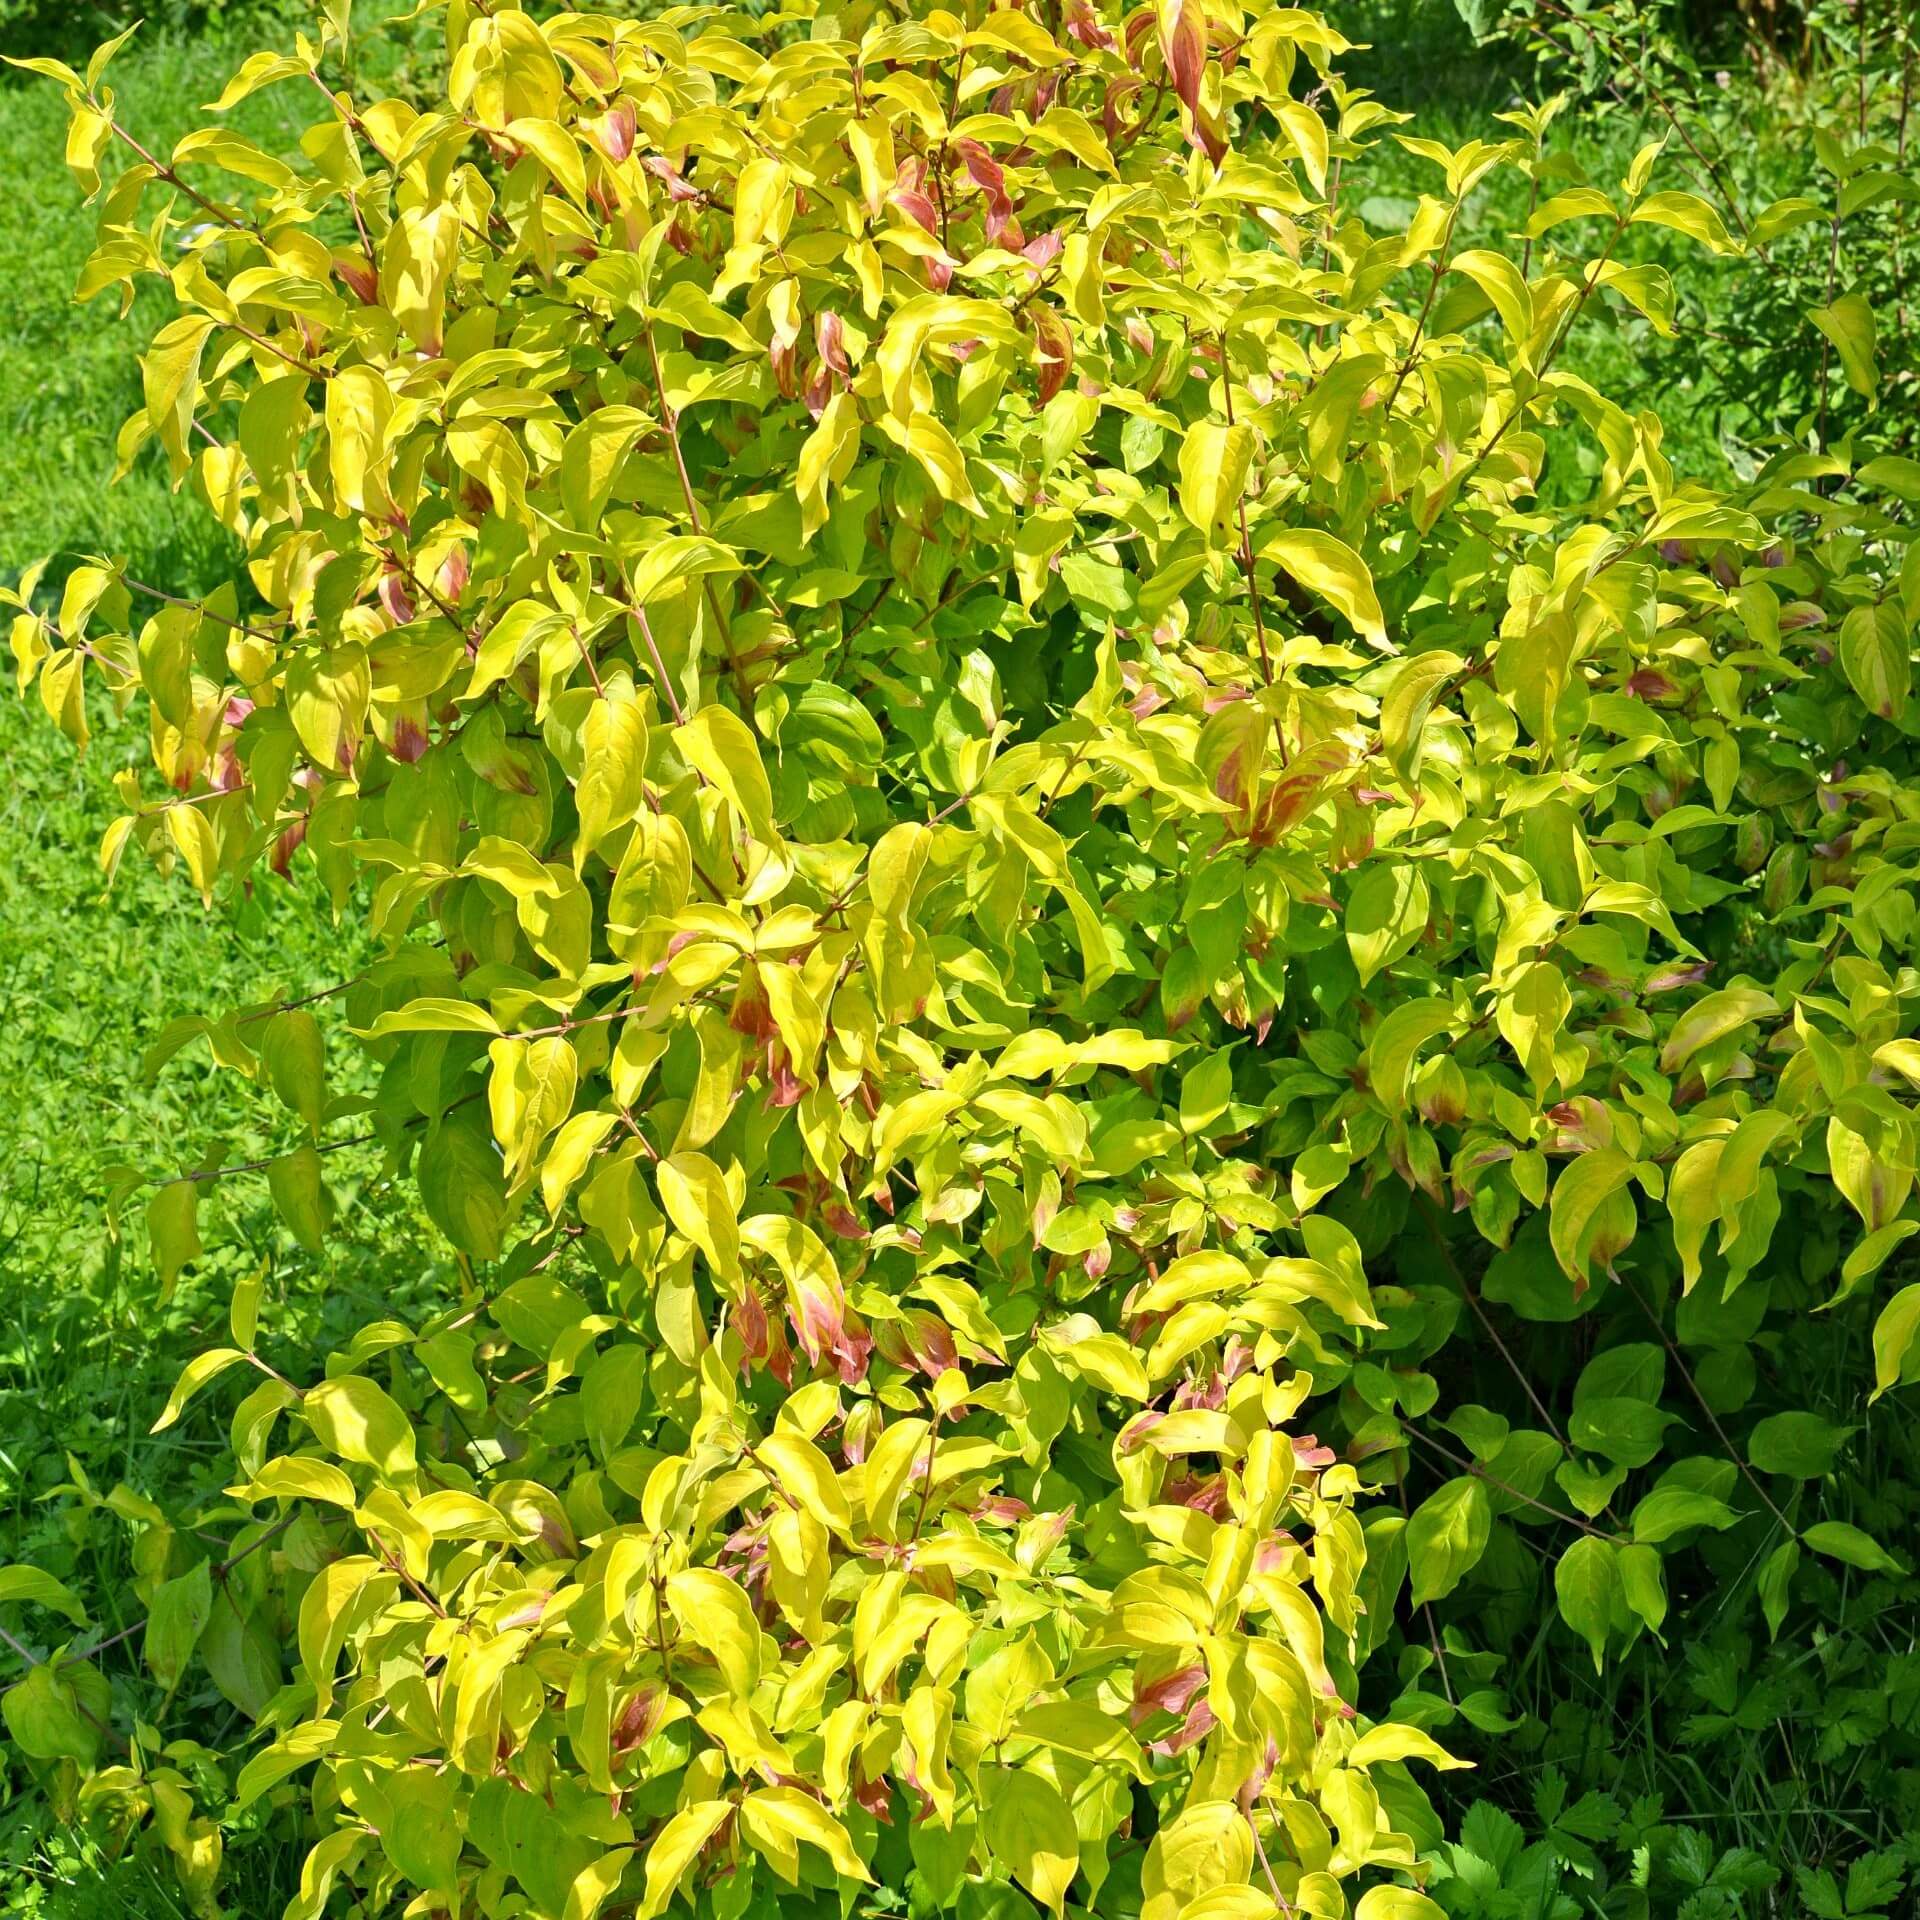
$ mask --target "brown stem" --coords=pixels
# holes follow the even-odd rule
[[[1570,338],[1574,327],[1627,224],[1627,214],[1617,216],[1614,231],[1572,304],[1557,335],[1549,347],[1534,378],[1536,393]],[[1497,425],[1494,432],[1469,463],[1456,486],[1456,494],[1492,453],[1526,410],[1525,402],[1517,401]]]
[[[258,333],[236,320],[229,320],[222,323],[230,330],[238,333],[312,379],[325,381],[329,376],[327,371],[287,351],[268,338]]]
[[[1251,546],[1244,491],[1238,503],[1238,521],[1241,538],[1238,559],[1248,586],[1264,684],[1270,688],[1274,682],[1256,566]],[[1219,335],[1225,413],[1230,427],[1235,424],[1229,350],[1224,328]],[[1284,740],[1281,740],[1282,756],[1284,761]],[[1280,726],[1276,717],[1276,736]]]
[[[654,665],[662,693],[672,713],[676,725],[685,725],[686,716],[643,608],[636,602],[631,610],[638,623]]]
[[[235,1024],[247,1024],[271,1018],[280,1013],[306,1007],[338,996],[361,982],[365,975],[356,975],[349,979],[290,1000],[277,1001],[272,1005],[239,1015]]]
[[[1907,28],[1909,43],[1903,55],[1901,88],[1896,135],[1896,170],[1904,170],[1912,97],[1914,59],[1910,28]],[[1903,333],[1907,325],[1906,290],[1904,268],[1904,244],[1907,204],[1902,200],[1894,209],[1893,263],[1899,326]]]
[[[1393,405],[1404,385],[1416,360],[1425,325],[1435,301],[1439,285],[1446,272],[1454,221],[1450,218],[1439,255],[1433,263],[1430,284],[1415,323],[1414,331],[1382,411],[1382,421],[1390,418]]]
[[[154,172],[157,177],[184,193],[220,224],[234,231],[260,237],[260,230],[254,223],[217,204],[189,183],[171,166],[161,161],[115,120],[109,118],[110,132],[136,153]],[[101,111],[97,103],[89,100],[95,111]]]
[[[199,602],[166,593],[123,574],[119,577],[123,585],[150,598],[174,606],[191,609],[231,631],[247,635],[271,644],[278,644],[283,637],[243,623],[231,620],[208,609]]]
[[[1443,1689],[1450,1704],[1458,1705],[1452,1688],[1444,1652],[1430,1601],[1423,1601],[1422,1608],[1430,1643],[1442,1681]],[[1411,1515],[1406,1491],[1405,1476],[1404,1472],[1396,1477],[1396,1492],[1403,1515],[1403,1520],[1410,1521]]]
[[[1829,382],[1832,342],[1823,329],[1818,388],[1816,435],[1823,445],[1829,397]],[[1841,221],[1836,202],[1836,211],[1830,223],[1830,247],[1824,304],[1831,307],[1835,295],[1840,245]]]
[[[940,1416],[936,1407],[930,1421],[925,1461],[923,1471],[923,1485],[921,1499],[910,1538],[913,1543],[920,1538],[928,1513],[934,1483],[933,1466]]]
[[[1253,1815],[1249,1808],[1246,1815],[1255,1850],[1272,1895],[1283,1916],[1292,1916],[1298,1911],[1282,1893]]]
[[[261,1171],[288,1156],[277,1154],[256,1160],[228,1166],[201,1169],[155,1181],[150,1184],[163,1187],[177,1184],[210,1182],[251,1172]],[[342,1140],[321,1144],[315,1150],[321,1153],[334,1152],[374,1142],[378,1134],[369,1133]]]
[[[287,1531],[299,1516],[299,1509],[295,1507],[245,1547],[215,1564],[209,1572],[214,1583],[223,1582],[233,1569],[256,1551]],[[147,1617],[88,1647],[65,1654],[55,1663],[57,1668],[88,1662],[139,1633],[148,1625]]]
[[[626,1006],[537,1028],[521,1030],[508,1037],[522,1039],[562,1036],[584,1027],[619,1021],[646,1012],[646,1002],[638,1002]]]
[[[573,631],[577,647],[582,660],[586,666],[597,696],[603,701],[606,697],[605,688],[591,652],[575,626]]]
[[[0,1639],[24,1662],[31,1668],[44,1665],[43,1659],[33,1653],[4,1627],[0,1627]]]

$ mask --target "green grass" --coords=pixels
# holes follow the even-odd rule
[[[1629,228],[1615,258],[1662,265],[1673,277],[1677,304],[1676,331],[1665,337],[1616,297],[1603,296],[1573,333],[1559,364],[1629,410],[1652,409],[1664,422],[1664,451],[1680,476],[1723,488],[1752,475],[1751,447],[1770,436],[1806,437],[1793,411],[1805,399],[1805,378],[1782,387],[1782,363],[1805,370],[1820,354],[1806,311],[1828,298],[1827,227],[1816,223],[1774,242],[1766,258],[1725,259],[1661,227]],[[1547,138],[1554,190],[1581,179],[1613,192],[1643,146],[1665,142],[1651,183],[1657,189],[1694,192],[1723,209],[1729,183],[1747,216],[1786,196],[1832,197],[1807,126],[1823,95],[1785,90],[1763,99],[1745,85],[1724,91],[1708,83],[1702,111],[1682,110],[1685,130],[1632,91],[1571,97]],[[1414,120],[1402,131],[1453,146],[1519,137],[1499,114],[1543,99],[1575,78],[1563,66],[1545,72],[1512,43],[1475,46],[1451,0],[1335,0],[1331,17],[1362,49],[1342,61],[1343,75]],[[1378,233],[1402,227],[1417,195],[1442,191],[1439,168],[1406,152],[1389,133],[1377,138],[1358,177],[1350,172],[1342,197]],[[1519,175],[1504,169],[1470,198],[1460,241],[1519,255],[1529,208]],[[1885,269],[1887,229],[1862,228],[1842,253],[1840,285]],[[1861,404],[1839,393],[1834,418],[1864,424],[1877,444],[1897,445],[1910,428],[1884,416],[1870,420]],[[1575,272],[1583,270],[1598,238],[1592,224],[1562,228],[1531,251],[1536,272],[1548,243],[1568,247]],[[1890,338],[1882,343],[1883,375],[1912,364],[1912,347]],[[1891,141],[1889,89],[1873,128]],[[1721,51],[1738,68],[1737,50]]]
[[[9,579],[37,557],[104,552],[125,560],[131,575],[183,592],[209,589],[238,568],[239,548],[190,490],[171,491],[163,462],[150,447],[116,485],[116,439],[123,422],[142,400],[136,352],[170,313],[170,300],[151,280],[123,319],[117,290],[77,306],[72,291],[93,246],[93,215],[63,161],[66,115],[62,94],[51,82],[9,72],[0,81],[0,263],[0,580]],[[116,116],[150,150],[164,154],[194,124],[247,53],[262,45],[292,45],[294,17],[264,2],[197,36],[175,31],[139,35],[113,60],[107,78],[116,95]],[[310,91],[286,83],[256,92],[221,121],[272,151],[290,151],[312,119]],[[370,0],[355,10],[362,26],[401,9],[395,0]],[[374,43],[368,52],[390,66],[406,49]],[[118,147],[102,166],[107,172],[131,156]],[[7,40],[3,50],[13,55],[41,50]]]
[[[357,916],[338,924],[311,875],[301,887],[274,882],[206,912],[183,885],[129,859],[108,893],[96,859],[102,830],[120,809],[112,775],[147,764],[144,726],[99,707],[91,750],[78,757],[32,700],[0,697],[0,752],[10,773],[0,800],[0,1499],[0,1565],[32,1560],[86,1594],[101,1634],[140,1619],[134,1526],[71,1493],[76,1462],[99,1497],[123,1486],[223,1538],[224,1410],[237,1396],[218,1390],[167,1434],[148,1432],[182,1364],[221,1336],[233,1280],[265,1256],[272,1264],[263,1321],[268,1348],[305,1376],[326,1350],[438,1278],[432,1258],[402,1212],[386,1202],[371,1150],[330,1156],[328,1174],[354,1232],[345,1248],[314,1261],[278,1229],[257,1175],[203,1188],[204,1257],[163,1301],[145,1248],[144,1191],[132,1195],[116,1233],[107,1213],[110,1168],[163,1176],[206,1165],[221,1147],[236,1164],[291,1142],[267,1100],[191,1046],[148,1084],[140,1057],[169,1018],[305,993],[347,977],[366,959]],[[47,554],[60,572],[77,553],[109,552],[138,577],[188,593],[233,575],[239,552],[203,506],[147,458],[112,486],[118,426],[141,397],[134,351],[167,313],[163,296],[145,293],[124,321],[112,295],[77,309],[70,292],[91,244],[91,218],[61,160],[65,116],[57,90],[43,83],[0,83],[0,204],[33,217],[0,216],[0,580]],[[48,1818],[22,1764],[0,1740],[0,1913],[74,1920],[171,1920],[186,1913],[166,1865],[133,1856],[111,1863]],[[149,143],[171,144],[254,40],[166,38],[123,54],[112,70],[122,113]],[[279,1843],[231,1842],[221,1895],[228,1913],[277,1914],[297,1879],[297,1860]],[[257,95],[234,119],[266,145],[287,146],[304,122],[289,89]],[[106,1657],[113,1672],[137,1669],[137,1638]],[[16,1678],[16,1656],[0,1648],[0,1685]]]
[[[171,1016],[307,992],[350,974],[365,956],[315,888],[280,885],[207,913],[182,885],[130,860],[105,898],[94,848],[116,805],[111,773],[145,756],[140,731],[101,712],[94,747],[80,760],[33,705],[0,698],[0,750],[11,773],[0,812],[0,1306],[0,1565],[28,1560],[68,1580],[94,1608],[97,1634],[118,1631],[145,1611],[134,1588],[136,1528],[71,1493],[73,1460],[101,1497],[122,1485],[178,1517],[202,1515],[211,1538],[227,1538],[224,1412],[238,1394],[215,1388],[178,1427],[156,1437],[148,1431],[184,1361],[222,1338],[232,1282],[264,1257],[272,1262],[263,1322],[267,1352],[300,1378],[317,1374],[322,1353],[437,1286],[439,1271],[405,1213],[387,1199],[371,1149],[331,1155],[328,1170],[350,1238],[318,1261],[299,1251],[276,1224],[258,1175],[222,1180],[203,1188],[202,1236],[208,1251],[164,1302],[146,1253],[141,1192],[127,1206],[119,1235],[108,1225],[106,1170],[125,1165],[159,1176],[205,1165],[219,1145],[236,1164],[292,1142],[271,1102],[192,1046],[148,1084],[140,1055]],[[0,1914],[31,1911],[44,1893],[57,1914],[171,1915],[175,1896],[135,1861],[100,1884],[71,1837],[51,1855],[25,1772],[0,1742]],[[106,1658],[137,1670],[137,1639]],[[278,1912],[281,1891],[238,1912]],[[10,1684],[18,1661],[0,1648],[0,1674]],[[333,1053],[337,1072],[355,1057],[344,1045]]]
[[[146,1251],[143,1191],[131,1196],[117,1232],[108,1218],[109,1169],[163,1176],[205,1166],[221,1148],[234,1164],[292,1142],[269,1100],[190,1046],[149,1084],[140,1057],[169,1018],[306,993],[350,976],[367,958],[358,915],[338,924],[311,876],[299,888],[276,882],[205,912],[185,887],[129,859],[109,894],[96,861],[101,832],[119,810],[113,773],[147,764],[143,724],[98,708],[90,753],[77,757],[31,699],[0,698],[0,749],[10,776],[0,797],[0,1309],[0,1565],[27,1560],[69,1580],[95,1612],[94,1638],[140,1619],[135,1525],[73,1494],[75,1464],[98,1497],[122,1486],[223,1539],[227,1391],[217,1389],[174,1430],[148,1432],[182,1364],[221,1336],[234,1279],[268,1257],[265,1348],[304,1378],[358,1327],[438,1284],[438,1268],[405,1214],[386,1199],[370,1149],[329,1156],[328,1173],[351,1237],[316,1262],[278,1229],[258,1175],[203,1186],[203,1258],[164,1300]],[[190,492],[171,492],[161,463],[145,456],[115,485],[116,434],[141,397],[136,352],[169,311],[163,291],[146,291],[123,318],[114,294],[77,308],[71,290],[92,245],[92,215],[62,161],[65,113],[56,87],[14,76],[0,83],[0,580],[47,556],[57,577],[80,554],[103,552],[172,592],[205,591],[238,570],[238,547]],[[39,1801],[23,1764],[0,1739],[0,1914],[169,1920],[186,1912],[164,1860],[104,1860]],[[264,33],[259,16],[213,35],[162,34],[126,49],[110,71],[120,114],[147,144],[165,151]],[[298,1860],[279,1841],[231,1839],[220,1897],[228,1913],[277,1914],[296,1882]],[[308,116],[286,87],[259,93],[230,118],[264,146],[290,147]],[[105,1657],[115,1674],[138,1670],[138,1638]],[[0,1686],[16,1678],[16,1655],[0,1648]],[[346,1074],[356,1057],[342,1046],[333,1063]]]
[[[50,83],[15,79],[0,86],[0,204],[11,211],[0,223],[0,577],[47,553],[109,552],[126,558],[135,576],[209,587],[233,566],[234,545],[199,502],[170,493],[162,463],[145,457],[121,485],[110,487],[120,422],[140,403],[139,372],[130,349],[164,319],[168,303],[157,287],[141,296],[125,322],[112,291],[81,308],[72,301],[73,286],[92,246],[92,216],[62,160],[66,118],[63,97]],[[186,131],[199,104],[214,97],[233,63],[224,48],[210,42],[163,36],[150,47],[125,51],[110,70],[120,113],[146,144],[165,150]],[[297,130],[292,99],[269,88],[233,116],[250,134],[283,144]]]

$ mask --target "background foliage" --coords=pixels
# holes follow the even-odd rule
[[[1568,1334],[1550,1260],[1495,1262],[1439,1226],[1424,1199],[1386,1189],[1393,1203],[1362,1222],[1370,1272],[1448,1289],[1466,1310],[1433,1373],[1444,1397],[1408,1460],[1407,1506],[1458,1493],[1466,1461],[1504,1478],[1498,1544],[1418,1608],[1376,1660],[1375,1705],[1393,1696],[1480,1767],[1440,1779],[1429,1891],[1453,1912],[1891,1913],[1906,1897],[1916,1799],[1914,1588],[1901,1569],[1810,1558],[1793,1575],[1778,1636],[1756,1585],[1778,1546],[1772,1503],[1796,1526],[1816,1512],[1895,1544],[1911,1537],[1913,1464],[1894,1398],[1867,1412],[1869,1302],[1819,1316],[1848,1243],[1829,1209],[1786,1206],[1751,1328],[1690,1328],[1658,1292],[1596,1291]],[[53,1012],[9,1026],[38,1105],[15,1109],[22,1139],[48,1144],[8,1230],[30,1308],[20,1315],[3,1438],[18,1477],[8,1561],[33,1561],[66,1577],[116,1630],[147,1517],[129,1498],[100,1508],[72,1488],[124,1486],[174,1516],[205,1509],[227,1464],[168,1435],[135,1441],[182,1361],[219,1334],[229,1291],[253,1269],[241,1247],[273,1254],[267,1317],[284,1367],[340,1347],[374,1314],[421,1318],[460,1286],[370,1154],[329,1164],[341,1220],[318,1256],[275,1227],[257,1183],[223,1182],[201,1234],[213,1254],[162,1304],[136,1237],[95,1252],[102,1163],[178,1164],[181,1136],[251,1159],[274,1144],[218,1076],[175,1064],[140,1108],[114,1113],[128,1055],[167,1012],[298,997],[347,974],[360,957],[313,888],[238,902],[230,973],[208,974],[197,929],[129,866],[109,907],[131,950]],[[1797,230],[1808,245],[1765,273],[1647,229],[1633,239],[1675,272],[1682,324],[1665,340],[1629,308],[1569,339],[1565,362],[1622,403],[1660,409],[1680,471],[1721,482],[1746,478],[1795,427],[1830,443],[1860,424],[1876,449],[1903,445],[1913,358],[1896,332],[1880,342],[1881,412],[1842,384],[1804,312],[1857,284],[1883,319],[1900,308],[1869,276],[1892,271],[1904,197],[1893,192],[1843,227],[1842,268],[1826,268],[1826,223]],[[66,437],[11,435],[6,456],[42,463],[7,491],[32,518],[7,524],[13,564],[49,548],[114,551],[169,589],[210,589],[231,561],[227,539],[146,461],[111,501],[98,486],[119,414],[140,397],[99,311],[56,308],[73,268],[48,246],[9,292],[38,317],[9,389]],[[1686,1526],[1664,1540],[1670,1610],[1659,1632],[1615,1640],[1598,1671],[1554,1610],[1557,1569],[1586,1535],[1525,1500],[1577,1511],[1625,1457],[1635,1478],[1605,1528],[1670,1464],[1688,1470],[1687,1493],[1741,1508],[1738,1526]],[[104,712],[83,788],[14,715],[22,776],[7,823],[23,849],[7,925],[35,930],[16,978],[29,1006],[55,997],[51,939],[73,940],[71,902],[96,923],[84,846],[112,808],[98,756],[139,758]],[[1850,68],[1842,51],[1782,71],[1766,57],[1684,103],[1699,142],[1764,109],[1783,134],[1713,148],[1747,210],[1797,193],[1832,201],[1799,130],[1818,120],[1843,141],[1879,133],[1897,161],[1903,126],[1849,126],[1859,71],[1901,76],[1901,40]],[[1670,116],[1631,88],[1568,105],[1546,139],[1567,167],[1613,177]],[[86,1897],[101,1839],[77,1835],[50,1844],[32,1768],[13,1777],[17,1902]],[[128,108],[169,137],[233,59],[168,41],[114,69]],[[259,1813],[235,1826],[223,1895],[239,1912],[267,1911],[290,1891],[301,1851],[289,1829]],[[1432,174],[1382,140],[1339,189],[1383,233],[1401,224]],[[1400,16],[1364,23],[1381,51],[1348,69],[1435,126],[1435,101],[1418,97],[1440,64],[1413,52]],[[1589,1417],[1581,1467],[1534,1480],[1503,1456],[1507,1427],[1570,1435],[1599,1398],[1631,1437]],[[1464,139],[1532,83],[1525,62],[1497,55],[1467,66],[1484,95],[1440,104],[1442,138]],[[181,1900],[164,1850],[142,1831],[102,1898]],[[52,342],[99,325],[98,389],[39,392]],[[1506,240],[1525,221],[1528,183],[1499,175],[1466,212],[1467,237]],[[1608,30],[1661,36],[1660,88],[1722,53],[1637,15]],[[235,1719],[207,1690],[174,1701],[167,1731],[224,1744]],[[1779,967],[1735,916],[1719,915],[1710,952],[1720,966]],[[385,85],[431,87],[433,61],[411,40],[386,56]],[[235,118],[270,149],[290,144],[268,91]],[[40,123],[39,154],[58,137],[50,96],[10,90],[2,105]],[[1592,82],[1569,31],[1547,72],[1550,85]],[[1341,1431],[1364,1439],[1376,1408],[1357,1383]],[[99,1085],[101,1116],[76,1130],[75,1085]],[[45,1470],[52,1439],[79,1464],[65,1491]],[[1599,1395],[1583,1367],[1611,1353],[1620,1387]],[[1708,341],[1738,311],[1757,347]],[[1901,96],[1877,77],[1865,95],[1875,116]],[[136,1641],[117,1684],[137,1698]],[[26,140],[8,143],[7,165],[36,165]],[[1810,1415],[1815,1428],[1758,1429],[1781,1416]],[[1440,36],[1437,7],[1413,27]]]

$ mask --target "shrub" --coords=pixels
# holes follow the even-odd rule
[[[1873,1573],[1899,1563],[1858,1524],[1789,1519],[1745,1459],[1661,1455],[1663,1347],[1617,1343],[1587,1366],[1566,1433],[1436,1401],[1489,1296],[1562,1324],[1620,1292],[1739,1348],[1781,1223],[1848,1242],[1843,1290],[1862,1295],[1914,1227],[1908,764],[1915,468],[1842,450],[1784,456],[1739,500],[1675,479],[1659,431],[1558,367],[1572,328],[1626,308],[1668,325],[1671,284],[1614,256],[1637,226],[1738,244],[1643,151],[1625,180],[1545,196],[1525,262],[1455,242],[1463,202],[1494,168],[1536,165],[1534,140],[1444,150],[1408,232],[1380,241],[1329,208],[1328,183],[1395,116],[1338,80],[1342,37],[1309,12],[1067,4],[1051,12],[671,12],[647,23],[451,6],[447,98],[424,112],[333,83],[331,29],[248,61],[219,103],[288,83],[321,108],[295,162],[214,126],[102,183],[114,123],[104,73],[38,63],[72,100],[74,171],[103,208],[85,295],[165,272],[183,309],[152,347],[126,452],[151,440],[247,547],[246,586],[181,603],[99,559],[13,597],[20,678],[82,743],[89,684],[146,704],[157,772],[102,848],[179,867],[203,897],[288,875],[365,918],[387,955],[342,989],[350,1040],[304,1004],[174,1028],[278,1099],[289,1141],[264,1172],[289,1234],[325,1244],[328,1152],[371,1130],[458,1258],[462,1291],[426,1322],[380,1321],[322,1360],[278,1354],[250,1281],[159,1417],[198,1420],[235,1382],[230,1498],[183,1524],[141,1513],[146,1694],[112,1682],[82,1596],[40,1569],[0,1570],[0,1599],[79,1626],[4,1696],[8,1729],[61,1805],[166,1850],[210,1909],[227,1826],[275,1814],[308,1850],[293,1913],[655,1915],[682,1889],[706,1912],[1083,1909],[1150,1920],[1292,1913],[1412,1920],[1442,1828],[1422,1783],[1453,1760],[1427,1729],[1476,1706],[1417,1685],[1432,1609],[1562,1489],[1584,1517],[1552,1575],[1561,1614],[1598,1663],[1663,1626],[1667,1557],[1721,1528],[1756,1545],[1765,1615],[1781,1615],[1803,1552]],[[164,1280],[199,1257],[196,1199],[212,1168],[155,1187],[145,1217]],[[157,1731],[181,1691],[226,1700],[257,1730],[247,1756]],[[1874,1333],[1879,1389],[1905,1377],[1920,1288],[1903,1289]],[[330,1095],[327,1055],[352,1043],[380,1066],[370,1102]],[[1409,1514],[1393,1491],[1437,1458],[1458,1468]]]

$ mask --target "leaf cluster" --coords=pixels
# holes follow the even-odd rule
[[[1543,1517],[1573,1526],[1546,1577],[1597,1664],[1662,1630],[1675,1543],[1752,1529],[1771,1624],[1807,1560],[1902,1576],[1871,1524],[1783,1502],[1761,1475],[1818,1480],[1839,1440],[1791,1410],[1740,1456],[1667,1447],[1670,1358],[1724,1442],[1786,1245],[1824,1235],[1829,1304],[1867,1303],[1916,1226],[1911,628],[1920,605],[1912,462],[1842,447],[1783,454],[1732,497],[1675,475],[1660,430],[1563,368],[1572,330],[1622,308],[1668,327],[1671,281],[1618,251],[1635,227],[1740,248],[1706,200],[1656,183],[1659,148],[1538,204],[1519,255],[1461,243],[1462,208],[1492,172],[1537,161],[1539,126],[1456,150],[1396,133],[1432,178],[1405,231],[1382,238],[1339,212],[1332,184],[1398,117],[1338,78],[1339,32],[1293,7],[670,11],[644,22],[453,3],[443,98],[365,99],[344,83],[337,22],[245,63],[202,126],[162,157],[116,114],[109,44],[82,71],[36,60],[71,105],[70,164],[101,215],[86,297],[165,277],[181,309],[148,351],[124,453],[152,444],[246,548],[245,582],[182,600],[102,558],[11,594],[20,683],[84,746],[90,687],[143,706],[157,782],[126,776],[102,864],[152,858],[203,896],[309,873],[382,949],[331,1005],[206,1011],[168,1029],[274,1099],[296,1143],[261,1166],[195,1168],[140,1201],[163,1282],[203,1259],[199,1199],[213,1177],[260,1173],[288,1235],[313,1250],[338,1230],[330,1155],[376,1143],[457,1259],[453,1297],[283,1366],[252,1275],[160,1414],[163,1427],[227,1405],[233,1479],[197,1532],[147,1515],[140,1656],[164,1695],[207,1684],[255,1729],[227,1754],[127,1722],[83,1596],[34,1567],[0,1570],[0,1603],[74,1632],[19,1647],[6,1724],[66,1807],[160,1837],[190,1898],[212,1910],[227,1826],[272,1808],[302,1836],[301,1920],[347,1905],[559,1919],[880,1904],[1198,1920],[1432,1915],[1441,1728],[1497,1724],[1499,1705],[1455,1696],[1432,1612]],[[1566,1408],[1512,1368],[1539,1427],[1441,1388],[1492,1302],[1559,1329],[1641,1302],[1658,1336],[1584,1351]],[[266,152],[218,117],[269,85],[313,98],[297,156]],[[1874,1318],[1877,1393],[1920,1364],[1911,1285]],[[329,1060],[347,1046],[378,1076],[363,1094]],[[1405,1647],[1432,1626],[1437,1693]],[[1581,447],[1591,484],[1544,490]]]

